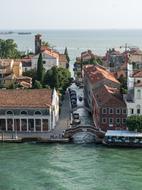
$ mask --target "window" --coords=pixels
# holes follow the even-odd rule
[[[124,110],[123,108],[123,114],[126,114],[127,113],[125,108]]]
[[[113,118],[109,118],[109,124],[113,124]]]
[[[137,79],[137,83],[140,83],[142,81],[138,80]]]
[[[21,115],[27,115],[27,111],[21,111]]]
[[[102,109],[102,114],[107,114],[107,109],[105,108]]]
[[[141,110],[140,112],[140,105],[138,105],[136,106],[137,110],[137,114],[140,114]]]
[[[134,113],[134,109],[132,107],[130,110],[130,114],[133,115]]]
[[[120,124],[120,118],[116,118],[116,124]]]
[[[13,112],[11,111],[7,111],[7,115],[13,115]]]
[[[102,124],[106,124],[107,122],[107,118],[102,118]]]
[[[126,124],[126,119],[124,117],[122,120],[122,124]]]
[[[46,61],[43,61],[43,64],[46,64]]]
[[[116,110],[116,114],[121,114],[121,109],[119,108],[117,109]]]
[[[41,112],[39,111],[35,111],[35,115],[41,115]]]
[[[141,90],[139,88],[137,91],[137,99],[141,99]]]
[[[109,114],[113,114],[113,108],[109,108]]]

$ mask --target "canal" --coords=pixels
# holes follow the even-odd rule
[[[0,143],[0,190],[69,190],[133,190],[135,189],[140,190],[142,186],[142,182],[141,178],[142,174],[142,151],[139,149],[120,149],[108,148],[98,145],[98,146],[94,144],[90,145],[62,144],[26,144],[4,144]]]

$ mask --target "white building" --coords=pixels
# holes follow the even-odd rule
[[[59,116],[59,98],[57,93],[55,89],[52,93],[52,91],[47,89],[40,89],[24,90],[18,89],[20,90],[0,90],[0,131],[9,131],[14,132],[12,131],[23,132],[44,132],[49,131],[55,128],[57,120],[58,120]]]
[[[127,83],[128,91],[127,95],[124,96],[124,99],[127,106],[127,114],[128,116],[135,115],[142,115],[142,70],[141,70],[134,72],[133,71],[133,67],[131,63],[129,63],[128,66],[128,76]]]
[[[51,69],[53,66],[57,66],[58,68],[59,64],[59,54],[51,49],[47,49],[43,51],[42,50],[42,55],[43,65],[46,71]],[[37,65],[39,56],[39,54],[38,54],[32,57],[32,69],[37,69]]]

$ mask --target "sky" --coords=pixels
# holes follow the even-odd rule
[[[142,29],[142,0],[0,0],[0,8],[1,6],[0,15],[0,29],[12,29],[10,30],[17,29]]]

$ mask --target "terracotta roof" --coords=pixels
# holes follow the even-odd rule
[[[136,78],[142,78],[142,70],[141,70],[134,72],[133,77]]]
[[[19,89],[17,90],[0,90],[0,107],[7,108],[46,108],[50,106],[52,102],[52,94],[51,90],[45,89],[31,89],[25,90],[27,89],[21,90],[23,89]]]
[[[125,107],[125,102],[124,102],[120,93],[118,89],[116,88],[108,87],[107,85],[103,85],[105,86],[102,86],[96,90],[94,92],[94,97],[96,100],[98,105],[102,107],[102,106],[105,107]]]
[[[96,82],[100,81],[104,79],[108,79],[116,83],[120,84],[120,83],[111,72],[107,71],[104,67],[97,65],[98,66],[91,65],[87,65],[85,66],[84,67],[84,71],[88,76],[91,82],[95,83]]]

